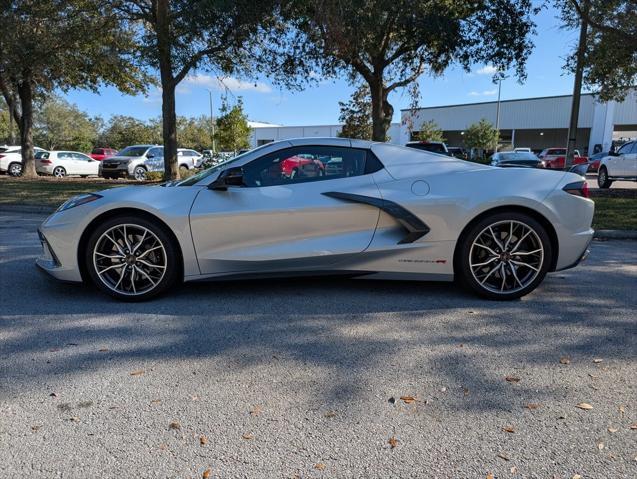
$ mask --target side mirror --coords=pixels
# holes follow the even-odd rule
[[[244,186],[243,175],[243,169],[240,167],[232,167],[234,168],[229,168],[221,172],[218,178],[214,182],[210,184],[209,189],[214,190],[222,191],[226,191],[229,186]]]
[[[152,159],[155,158],[155,155],[153,154],[149,154],[145,157],[148,159]]]

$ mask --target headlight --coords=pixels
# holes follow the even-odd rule
[[[74,196],[62,204],[55,212],[59,212],[63,211],[85,204],[89,203],[98,199],[102,198],[102,196],[98,194],[92,193]]]

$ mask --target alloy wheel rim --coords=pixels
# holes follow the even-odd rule
[[[63,169],[61,168],[56,168],[54,171],[54,176],[60,178],[65,176],[65,173]]]
[[[135,175],[136,180],[141,181],[143,181],[145,178],[145,170],[142,168],[137,168],[136,167],[134,177]]]
[[[21,173],[22,168],[21,165],[12,164],[10,170],[11,175],[15,176],[19,176]]]
[[[93,262],[95,270],[101,282],[110,289],[120,294],[134,296],[146,293],[154,289],[161,281],[166,273],[167,265],[167,255],[163,244],[155,234],[147,228],[134,224],[121,224],[110,228],[101,235],[95,245],[93,252]]]
[[[599,178],[601,183],[604,183],[606,179],[606,174],[605,170],[602,170],[599,174]]]
[[[544,262],[544,249],[541,241],[535,230],[523,222],[512,220],[507,220],[493,223],[482,230],[476,237],[472,244],[469,255],[469,262],[472,275],[481,287],[493,293],[500,294],[508,294],[517,292],[529,286],[538,276]]]

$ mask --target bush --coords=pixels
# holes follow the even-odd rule
[[[159,182],[164,181],[164,172],[160,171],[153,171],[151,172],[147,172],[145,176],[147,181],[152,182]]]

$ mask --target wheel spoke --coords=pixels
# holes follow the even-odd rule
[[[476,242],[474,245],[482,248],[490,252],[492,255],[497,256],[499,255],[492,249],[485,245]]]
[[[150,268],[165,269],[165,266],[161,265],[155,265],[147,262],[147,261],[139,259],[139,257],[138,256],[137,261],[140,263]]]
[[[502,278],[502,281],[500,291],[504,291],[504,290],[506,283],[506,271],[504,263],[501,263],[500,266],[500,274]]]
[[[484,277],[480,283],[481,285],[485,285],[484,284],[489,277],[496,271],[498,270],[498,267],[496,266]]]
[[[144,230],[143,234],[141,238],[137,244],[132,250],[132,253],[135,253],[137,250],[142,244],[147,234],[147,230]]]
[[[123,267],[123,265],[121,264],[117,264],[109,266],[102,270],[97,272],[100,276],[101,275],[110,270]]]
[[[504,247],[505,251],[508,248],[512,238],[513,234],[513,222],[510,222],[510,229],[509,234],[506,240]]]
[[[543,251],[543,249],[542,248],[531,251],[516,251],[515,254],[517,256],[521,256],[537,254]]]
[[[135,286],[135,268],[131,268],[130,280],[133,291],[136,295],[137,292]]]
[[[531,269],[537,272],[539,269],[534,266],[530,265],[530,264],[514,260],[511,260],[511,263],[515,264],[519,266],[523,266]]]
[[[140,268],[136,266],[134,266],[135,270],[143,275],[149,280],[154,287],[156,284],[153,280],[145,271]]]
[[[132,248],[130,242],[129,243],[126,227],[126,225],[123,225],[123,231],[124,241],[129,252],[132,252]]]
[[[119,243],[112,238],[107,234],[103,235],[112,242],[116,247],[121,256],[125,256],[124,252],[121,247]]]
[[[496,236],[491,226],[489,226],[489,230],[493,239],[497,245],[501,250],[504,250],[504,248],[502,244],[498,238]]]
[[[516,243],[516,244],[511,251],[511,254],[515,253],[522,243],[524,239],[530,235],[532,231],[530,228]]]
[[[498,257],[495,257],[495,256],[484,262],[476,264],[471,264],[472,269],[473,268],[482,267],[487,265],[490,264],[498,259]]]
[[[126,257],[123,255],[109,255],[98,252],[95,252],[96,255],[106,258],[111,259],[122,259]]]
[[[524,286],[518,277],[514,266],[510,263],[509,262],[509,267],[513,276],[515,280],[519,285],[521,287],[523,287]]]
[[[143,258],[149,253],[158,249],[160,249],[162,248],[161,244],[160,246],[154,247],[147,250],[142,253],[141,255],[137,256],[137,259],[138,261]]]

